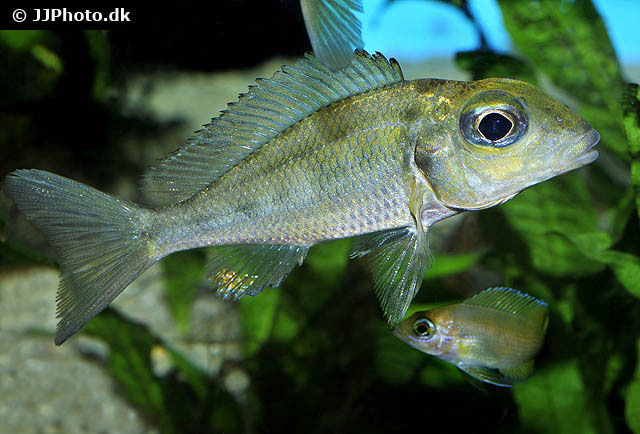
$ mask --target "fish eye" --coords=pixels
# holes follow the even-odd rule
[[[516,98],[503,91],[492,90],[477,94],[465,108],[460,118],[460,129],[466,141],[477,146],[491,148],[504,148],[518,141],[526,132],[528,128],[528,120],[523,106]]]
[[[513,127],[513,123],[509,119],[509,118],[502,114],[497,112],[491,112],[478,119],[478,123],[477,130],[487,139],[491,141],[498,141],[505,137],[510,132]]]
[[[430,337],[433,333],[435,329],[434,325],[429,319],[425,318],[420,318],[413,323],[413,330],[416,335],[421,338],[426,338]]]

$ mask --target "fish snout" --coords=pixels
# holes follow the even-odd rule
[[[395,336],[400,339],[404,341],[406,340],[405,336],[407,335],[402,331],[402,322],[394,327],[392,331],[394,335]]]
[[[565,153],[564,158],[570,165],[577,168],[592,162],[598,157],[598,151],[594,147],[600,142],[600,134],[595,129],[591,128],[579,138],[573,146],[569,147]]]

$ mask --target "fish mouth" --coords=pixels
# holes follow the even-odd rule
[[[405,342],[407,342],[407,335],[404,333],[403,332],[400,326],[399,325],[395,327],[394,328],[392,332],[394,336],[395,336],[399,339]]]
[[[575,143],[562,153],[557,153],[548,157],[559,163],[551,167],[543,168],[532,177],[532,180],[522,187],[505,195],[501,195],[498,199],[475,205],[468,205],[461,207],[449,207],[454,211],[459,212],[467,210],[472,211],[486,209],[503,203],[511,199],[524,190],[532,186],[565,173],[582,167],[595,161],[598,157],[598,151],[594,149],[600,140],[600,135],[595,129],[591,128],[578,138]]]
[[[570,147],[560,156],[563,163],[557,168],[553,168],[542,171],[534,183],[530,185],[534,185],[557,176],[582,167],[595,161],[598,157],[598,152],[594,147],[600,142],[600,134],[592,128],[585,133]]]
[[[560,167],[547,169],[540,172],[533,182],[526,187],[508,195],[502,197],[490,203],[473,208],[464,208],[468,210],[475,210],[484,209],[501,204],[509,200],[525,189],[539,183],[584,166],[591,163],[597,159],[599,154],[595,147],[600,142],[600,134],[592,128],[585,133],[571,146],[561,156],[560,160],[561,162]]]
[[[595,129],[591,129],[582,135],[574,145],[567,150],[563,156],[563,158],[568,164],[561,169],[558,173],[564,173],[581,167],[591,163],[596,160],[599,154],[597,150],[593,148],[600,142],[600,135]]]

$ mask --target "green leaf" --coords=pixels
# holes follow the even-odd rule
[[[85,333],[99,338],[107,343],[110,350],[108,362],[108,369],[124,390],[126,395],[129,400],[149,413],[161,414],[164,408],[162,388],[152,370],[151,349],[157,342],[146,327],[129,321],[113,309],[108,308],[90,322],[83,328]]]
[[[14,30],[2,30],[0,33],[0,43],[4,44],[16,51],[26,51],[32,48],[36,43],[40,42],[46,38],[46,32],[42,30],[22,30],[18,31]]]
[[[471,72],[473,80],[477,80],[492,77],[503,77],[519,79],[537,85],[537,80],[535,76],[535,71],[532,65],[526,61],[510,55],[502,54],[487,50],[477,50],[456,53],[455,62],[460,69]]]
[[[58,74],[62,73],[63,67],[62,62],[59,56],[54,52],[45,46],[41,44],[37,44],[32,47],[31,53],[42,65]]]
[[[552,365],[536,370],[530,379],[513,387],[514,398],[519,407],[519,412],[522,424],[539,432],[555,432],[567,434],[575,433],[580,434],[597,433],[587,397],[587,391],[581,379],[576,362],[574,359],[565,361],[558,361]]]
[[[351,239],[341,239],[319,244],[310,249],[309,254],[302,267],[294,271],[290,277],[284,281],[285,286],[294,290],[296,299],[309,313],[322,309],[338,288],[346,275],[349,262],[348,253]]]
[[[214,382],[202,371],[180,353],[167,347],[145,327],[135,323],[118,313],[115,309],[108,308],[85,326],[84,332],[105,342],[109,348],[107,368],[122,390],[127,399],[146,414],[149,420],[157,424],[162,432],[169,433],[192,432],[210,432],[209,428],[200,421],[210,419],[209,424],[220,429],[235,432],[241,424],[241,415],[239,407],[231,395]],[[154,349],[168,352],[175,367],[178,375],[156,376],[153,371],[151,354]]]
[[[628,426],[634,434],[640,434],[640,339],[637,340],[637,364],[633,379],[626,392],[625,415]]]
[[[275,324],[277,310],[282,292],[280,289],[272,289],[268,288],[254,297],[245,297],[240,300],[239,304],[242,317],[245,340],[245,349],[247,356],[254,355],[270,337]]]
[[[168,305],[174,320],[179,331],[184,334],[189,332],[191,325],[191,311],[195,294],[198,286],[203,280],[205,267],[204,264],[203,250],[193,250],[191,251],[179,252],[169,256],[161,262],[166,280],[166,294]]]
[[[167,348],[167,351],[171,358],[172,363],[195,391],[201,401],[204,401],[210,389],[209,377],[183,354],[175,349]]]
[[[591,198],[583,182],[576,173],[571,173],[535,186],[501,207],[508,222],[522,237],[528,246],[531,263],[536,270],[555,276],[578,276],[591,274],[602,268],[601,262],[593,260],[586,260],[582,252],[566,238],[558,237],[557,234],[569,234],[592,233],[598,231],[598,224]]]
[[[435,308],[454,303],[464,301],[462,300],[456,300],[452,301],[446,301],[435,303],[412,303],[407,312],[405,319],[417,312],[423,311],[427,311]]]
[[[621,110],[620,99],[622,95],[623,82],[619,66],[605,26],[590,0],[581,0],[561,2],[550,0],[515,2],[507,0],[499,0],[506,28],[509,32],[517,49],[534,62],[553,83],[566,91],[581,103],[581,112],[602,135],[604,143],[620,157],[627,159],[626,141],[621,126]]]
[[[326,284],[333,285],[343,277],[346,271],[349,260],[348,252],[350,244],[350,239],[342,239],[333,241],[322,243],[312,248],[305,263],[311,270],[314,273]]]
[[[446,276],[461,273],[466,271],[478,262],[483,256],[484,252],[467,252],[469,253],[455,254],[438,254],[434,255],[434,265],[425,273],[424,280],[431,280],[440,278]]]
[[[90,50],[90,54],[95,66],[93,89],[93,97],[99,100],[106,100],[106,90],[110,81],[110,46],[107,37],[107,32],[100,30],[86,30],[85,34]]]
[[[407,382],[413,378],[424,362],[429,356],[417,350],[410,347],[392,334],[387,325],[380,327],[378,335],[375,363],[376,369],[381,379],[391,384],[402,384]]]
[[[624,124],[629,144],[629,150],[632,159],[631,172],[632,183],[634,187],[634,191],[636,196],[636,203],[639,217],[640,215],[640,87],[636,84],[629,84],[625,93],[624,108]]]
[[[632,254],[609,249],[611,248],[612,241],[609,235],[603,232],[595,232],[597,233],[573,234],[560,234],[568,239],[588,258],[611,267],[620,283],[631,293],[637,297],[640,297],[640,258]]]

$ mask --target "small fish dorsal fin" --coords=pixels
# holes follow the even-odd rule
[[[485,289],[462,303],[487,307],[520,316],[528,319],[541,326],[546,330],[548,319],[548,305],[543,301],[511,288],[499,287]]]
[[[229,170],[286,129],[307,116],[336,101],[395,83],[403,80],[403,74],[395,59],[387,60],[380,52],[372,56],[364,51],[356,50],[351,65],[344,70],[333,72],[317,60],[312,53],[308,53],[293,66],[284,66],[269,79],[256,79],[257,85],[249,87],[248,93],[240,94],[238,102],[229,104],[228,109],[200,130],[182,147],[157,166],[150,169],[142,180],[143,187],[155,205],[171,205],[186,199],[205,188]]]

